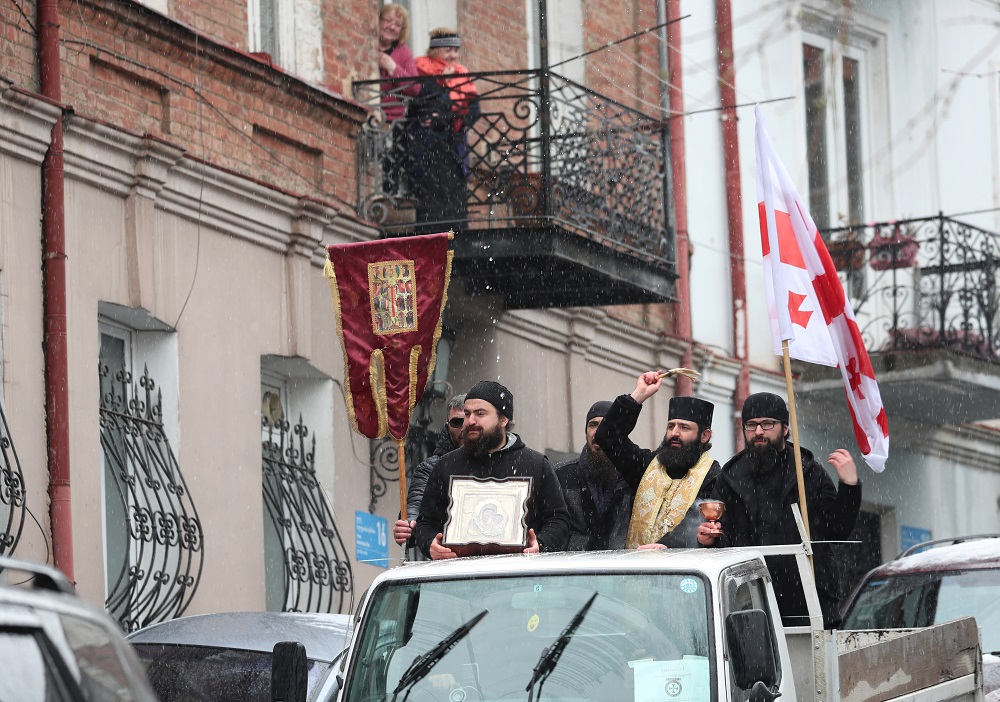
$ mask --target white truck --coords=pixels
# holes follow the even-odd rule
[[[783,701],[914,702],[983,701],[978,629],[971,618],[919,630],[866,632],[823,632],[816,599],[809,596],[814,626],[783,630],[763,555],[795,554],[804,568],[804,583],[812,585],[805,546],[750,548],[515,555],[408,564],[380,574],[360,603],[351,647],[332,683],[338,702],[470,702],[508,700],[687,702],[768,702],[781,695]]]

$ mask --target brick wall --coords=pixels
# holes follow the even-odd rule
[[[305,194],[327,201],[354,202],[354,139],[363,111],[333,95],[315,89],[242,52],[195,35],[185,27],[131,4],[104,0],[82,0],[62,3],[63,97],[82,116],[97,119],[133,132],[157,135],[188,150],[189,155],[292,192]]]
[[[12,81],[20,87],[37,92],[39,88],[39,77],[36,58],[37,54],[37,42],[36,37],[37,13],[34,0],[20,0],[16,3],[11,0],[4,0],[0,5],[0,76]]]
[[[490,0],[486,2],[479,0],[458,0],[458,29],[463,38],[463,55],[461,61],[472,71],[518,70],[528,67],[525,4],[522,0]]]
[[[350,96],[351,92],[350,83],[354,80],[376,79],[378,75],[376,59],[377,47],[377,19],[379,4],[376,0],[324,0],[323,5],[324,29],[324,48],[323,57],[325,76],[325,85],[331,90]]]

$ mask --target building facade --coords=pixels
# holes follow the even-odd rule
[[[395,520],[399,493],[390,449],[351,432],[343,395],[343,362],[323,266],[325,245],[454,228],[455,266],[437,372],[415,421],[411,459],[444,417],[444,400],[482,378],[498,378],[516,394],[516,428],[528,445],[556,457],[580,451],[588,406],[631,390],[643,370],[687,365],[703,373],[697,384],[680,388],[716,403],[713,453],[722,461],[738,449],[737,417],[748,391],[786,391],[766,326],[754,183],[752,104],[761,103],[778,150],[832,245],[845,253],[843,279],[865,328],[889,415],[893,452],[882,476],[862,468],[866,499],[857,567],[892,556],[910,540],[999,530],[1000,461],[996,234],[1000,226],[1000,110],[992,6],[977,2],[669,2],[409,0],[414,55],[423,53],[431,27],[452,26],[464,36],[462,63],[475,72],[483,116],[470,127],[466,213],[456,221],[414,221],[412,195],[385,187],[375,54],[378,3],[373,0],[213,2],[182,0],[52,2],[2,0],[0,70],[0,339],[7,493],[0,507],[7,554],[69,568],[83,596],[106,605],[127,629],[184,612],[273,609],[346,611],[380,568],[357,559],[356,511]],[[859,460],[837,377],[802,366],[797,386],[804,445],[821,454],[845,445]],[[666,419],[666,396],[647,406],[632,438],[646,447],[658,444]],[[942,259],[962,240],[964,259]]]

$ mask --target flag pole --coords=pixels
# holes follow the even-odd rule
[[[807,538],[811,539],[802,463],[801,453],[798,430],[796,406],[793,389],[788,340],[782,340],[782,346],[786,386],[789,402],[789,413],[792,435],[793,450],[797,480],[799,505],[805,531]],[[810,565],[812,565],[812,558],[810,554]]]

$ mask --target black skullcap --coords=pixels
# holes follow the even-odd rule
[[[594,403],[588,411],[586,418],[587,424],[592,419],[598,417],[604,418],[612,405],[612,401],[599,401]]]
[[[743,423],[756,418],[772,418],[787,424],[789,420],[789,414],[784,400],[776,394],[765,392],[751,394],[745,401],[742,410],[742,419]]]
[[[685,396],[675,396],[670,399],[668,413],[668,420],[677,419],[693,422],[704,428],[711,428],[714,411],[714,404],[700,398]]]
[[[506,416],[509,420],[513,420],[513,396],[505,386],[495,381],[481,380],[470,389],[466,395],[466,400],[478,399],[486,401],[493,405],[501,415]]]

